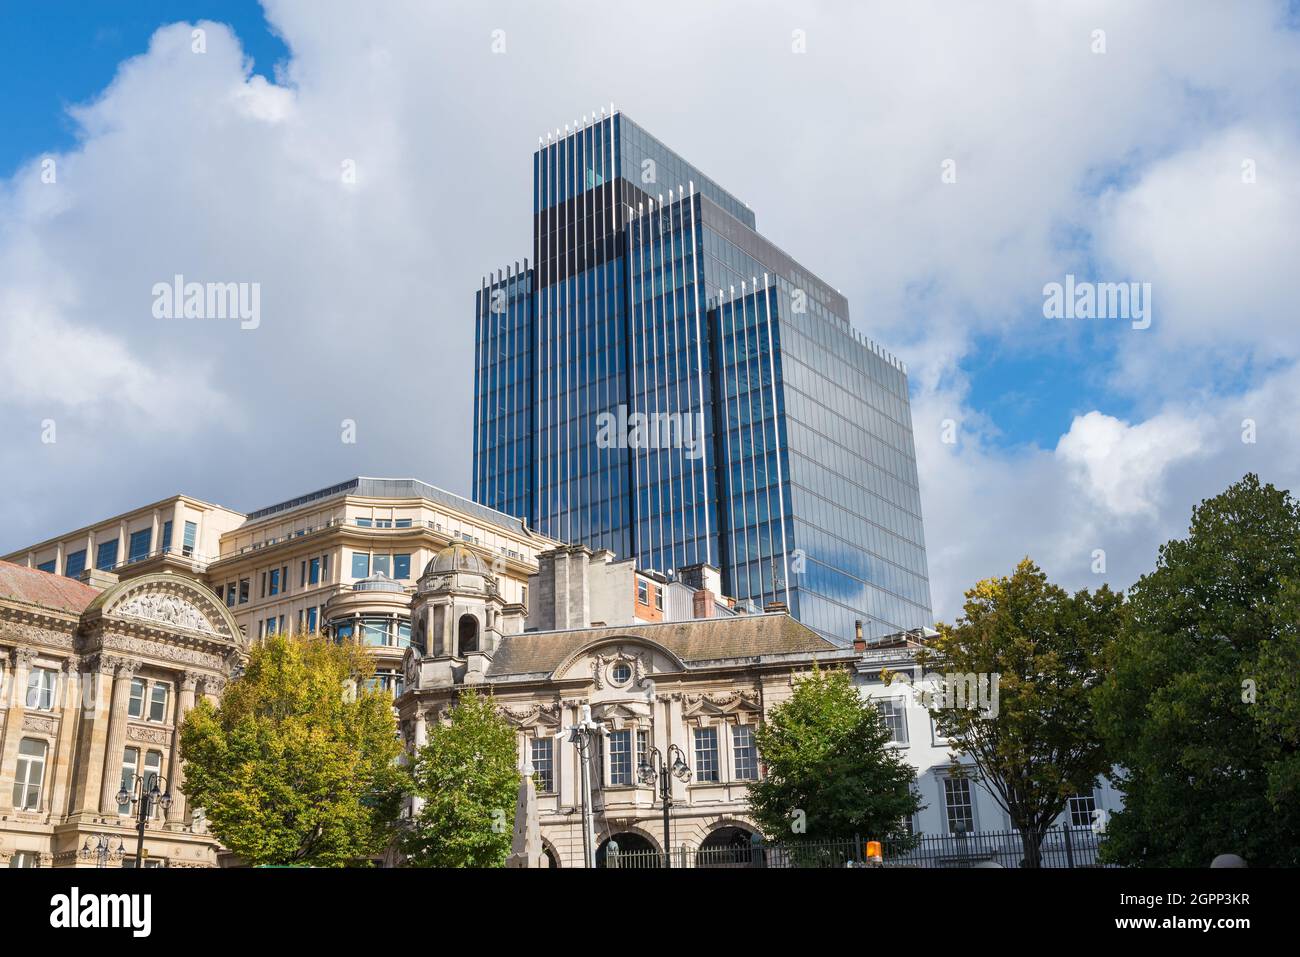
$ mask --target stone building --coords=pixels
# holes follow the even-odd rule
[[[604,730],[593,756],[592,803],[598,860],[612,837],[623,851],[663,848],[662,811],[656,789],[638,779],[638,763],[655,749],[670,762],[679,754],[690,771],[689,780],[672,779],[671,848],[746,846],[756,830],[748,815],[748,786],[759,774],[754,733],[763,715],[790,696],[795,680],[815,667],[848,667],[859,652],[836,646],[784,613],[648,622],[633,615],[624,623],[525,632],[522,605],[505,603],[489,570],[471,550],[452,545],[435,556],[419,580],[411,608],[416,635],[404,658],[404,693],[396,700],[402,732],[409,748],[424,745],[430,722],[444,720],[462,690],[488,691],[517,732],[521,760],[535,768],[539,828],[547,860],[554,866],[582,866],[583,852],[579,753],[564,733],[587,705]],[[566,584],[533,579],[533,595],[564,595]],[[568,562],[542,558],[539,575],[567,574]],[[576,620],[591,621],[579,606]]]
[[[125,866],[133,864],[137,840],[132,806],[118,806],[117,793],[140,775],[165,777],[173,801],[164,812],[160,807],[147,825],[145,839],[149,866],[214,867],[218,844],[206,833],[201,812],[186,805],[177,729],[201,695],[215,701],[246,656],[246,639],[230,612],[210,589],[188,576],[160,571],[119,581],[114,574],[87,569],[78,580],[0,561],[0,867],[95,867],[97,860],[79,853],[105,835],[113,849],[125,844]]]

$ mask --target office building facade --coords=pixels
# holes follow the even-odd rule
[[[621,113],[604,114],[543,139],[533,157],[533,257],[485,278],[476,296],[474,498],[485,505],[526,518],[542,535],[634,557],[640,567],[662,572],[702,564],[720,567],[724,593],[762,606],[779,601],[806,624],[835,641],[846,642],[860,618],[870,639],[930,625],[930,598],[906,374],[901,364],[852,328],[846,299],[760,235],[751,209]]]

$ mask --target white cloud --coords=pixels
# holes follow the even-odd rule
[[[1175,462],[1194,456],[1202,450],[1201,431],[1198,424],[1173,414],[1160,415],[1134,425],[1096,411],[1074,418],[1070,430],[1059,440],[1055,454],[1078,487],[1111,515],[1122,517],[1155,512],[1159,504],[1162,481],[1169,466]]]
[[[1254,467],[1277,481],[1296,483],[1296,375],[1286,367],[1254,372],[1248,361],[1296,357],[1287,282],[1295,256],[1297,142],[1292,135],[1299,58],[1296,34],[1280,29],[1283,5],[1101,3],[1081,6],[914,3],[881,5],[659,4],[637,31],[572,1],[497,7],[268,1],[268,17],[293,53],[274,83],[249,74],[238,38],[208,22],[206,54],[192,53],[189,24],[166,26],[97,99],[74,110],[81,144],[58,159],[57,187],[26,165],[0,192],[0,417],[17,423],[54,410],[63,421],[58,449],[34,449],[34,428],[6,439],[0,457],[19,483],[2,513],[11,546],[178,489],[246,508],[352,474],[417,474],[462,492],[468,488],[473,291],[482,274],[531,254],[530,159],[536,135],[615,99],[620,107],[756,208],[759,229],[848,296],[858,325],[909,361],[935,605],[950,618],[962,589],[1030,554],[1071,585],[1092,583],[1091,550],[1107,548],[1111,580],[1124,586],[1152,563],[1157,543],[1183,526],[1192,503]],[[1043,285],[1088,261],[1153,285],[1157,317],[1150,331],[1124,331],[1112,393],[1081,399],[1056,444],[1007,446],[1002,423],[972,409],[961,365],[982,338],[1028,350],[1070,334],[1034,315]],[[179,272],[191,280],[261,282],[263,318],[259,330],[151,319],[149,289]],[[942,418],[963,423],[960,445],[938,442]],[[1259,420],[1259,443],[1240,443],[1240,418]],[[358,445],[338,442],[340,419],[358,421]],[[1258,183],[1240,184],[1240,158],[1257,158]],[[1107,54],[1090,53],[1092,29],[1107,29]],[[790,53],[792,29],[806,30],[808,53]],[[956,159],[958,183],[941,183],[941,162]],[[494,29],[507,31],[507,54],[492,54]],[[1211,378],[1236,369],[1231,390]]]

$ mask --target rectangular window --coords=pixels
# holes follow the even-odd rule
[[[694,728],[694,739],[695,779],[701,782],[715,782],[719,780],[718,748],[717,732],[716,728]]]
[[[111,541],[102,542],[97,545],[95,567],[100,570],[111,570],[116,566],[119,541],[115,539]]]
[[[152,529],[146,529],[131,533],[129,539],[128,562],[140,561],[148,556],[151,546]]]
[[[399,580],[408,580],[410,577],[410,554],[395,554],[393,557],[393,578]]]
[[[654,592],[655,598],[655,605],[656,609],[662,611],[664,607],[663,598],[663,587],[656,587]]]
[[[53,710],[54,700],[57,672],[53,669],[33,667],[29,674],[25,708],[39,710]]]
[[[30,851],[15,851],[12,856],[9,866],[11,868],[34,868],[38,867],[37,854]]]
[[[142,782],[144,790],[148,791],[157,783],[161,790],[161,784],[158,780],[162,766],[162,755],[160,751],[151,750],[145,753],[144,767],[142,773]],[[160,806],[152,803],[149,809],[151,818],[161,817],[164,812]]]
[[[301,561],[300,574],[300,589],[305,588],[307,583],[307,564],[306,560]]]
[[[887,699],[879,699],[874,702],[883,722],[890,732],[891,736],[891,743],[903,745],[908,744],[908,735],[906,719],[906,712],[904,700],[900,698],[891,698]]]
[[[362,618],[361,623],[360,640],[367,645],[381,647],[389,644],[389,620],[382,618]]]
[[[637,730],[637,747],[636,762],[638,768],[645,759],[648,749],[648,734],[646,730]]]
[[[321,575],[322,581],[327,581],[330,573],[329,562],[329,554],[322,555],[321,564]]]
[[[1096,803],[1094,794],[1072,796],[1069,800],[1068,807],[1071,825],[1076,827],[1091,826],[1095,821]]]
[[[238,600],[239,604],[243,604],[248,603],[250,596],[250,579],[245,578],[240,580],[239,585],[239,596]]]
[[[376,520],[374,523],[374,527],[379,528],[392,528],[392,520]]]
[[[408,519],[396,519],[393,525],[397,528],[408,528],[412,527],[412,519],[406,518]]]
[[[369,573],[369,564],[370,558],[369,553],[353,551],[352,556],[352,577],[356,579],[360,579],[368,577]]]
[[[138,719],[143,717],[147,683],[143,678],[132,678],[128,703],[128,717]]]
[[[972,797],[969,779],[962,777],[944,777],[944,786],[945,808],[949,833],[969,833],[974,830]]]
[[[735,725],[733,729],[734,776],[736,780],[756,780],[758,776],[757,771],[757,757],[753,729],[751,725]]]
[[[150,699],[149,720],[153,722],[165,722],[169,690],[169,685],[161,682],[155,682],[152,686]]]
[[[57,559],[53,559],[46,562],[40,563],[36,566],[38,571],[54,574],[56,572],[57,564]]]
[[[536,787],[539,793],[548,794],[554,792],[553,755],[553,738],[531,738],[531,761],[534,771]]]
[[[163,523],[161,548],[164,553],[171,551],[172,539],[173,522],[169,520]]]
[[[306,625],[308,633],[314,633],[317,631],[318,615],[317,606],[314,606],[307,609],[307,614]]]
[[[31,738],[24,738],[20,743],[13,789],[13,806],[17,809],[30,811],[39,809],[48,745],[43,741]]]
[[[237,582],[231,582],[226,585],[225,602],[226,600],[227,607],[232,607],[236,604],[237,586]]]
[[[609,732],[609,780],[611,786],[626,786],[632,784],[632,764],[630,730]]]
[[[269,596],[279,595],[280,589],[281,578],[279,569],[272,569],[269,574]]]
[[[65,576],[72,578],[79,578],[85,568],[86,562],[86,550],[82,549],[68,554],[65,559]]]
[[[374,554],[372,564],[372,573],[375,575],[383,575],[387,577],[391,577],[391,565],[390,556],[386,554]]]
[[[120,789],[130,794],[133,792],[135,777],[139,769],[139,748],[128,747],[124,750]],[[127,803],[118,805],[118,813],[123,816],[130,813],[131,807],[129,799]]]
[[[355,521],[357,526],[366,528],[373,527],[373,521],[369,518],[357,518]]]
[[[194,555],[197,535],[197,523],[190,521],[185,521],[184,526],[182,554],[186,557],[191,557]]]
[[[642,580],[638,580],[637,589],[637,597],[638,603],[644,605],[648,604],[648,586],[646,581]]]
[[[308,584],[315,585],[320,582],[321,574],[321,560],[318,558],[312,558],[309,563],[308,568]]]
[[[263,598],[267,597],[267,572],[263,571],[260,575],[260,593],[259,597]]]
[[[277,633],[277,619],[274,617],[270,617],[265,620],[265,625],[264,634],[268,637]]]

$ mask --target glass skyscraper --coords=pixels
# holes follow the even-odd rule
[[[758,604],[782,600],[796,617],[836,641],[851,639],[856,618],[871,638],[931,624],[929,587],[906,374],[902,365],[851,327],[847,300],[760,235],[751,209],[625,116],[615,111],[542,140],[533,158],[533,256],[484,278],[477,294],[473,497],[484,505],[521,517],[546,536],[636,557],[639,567],[665,571],[705,562],[721,568],[725,593]]]

